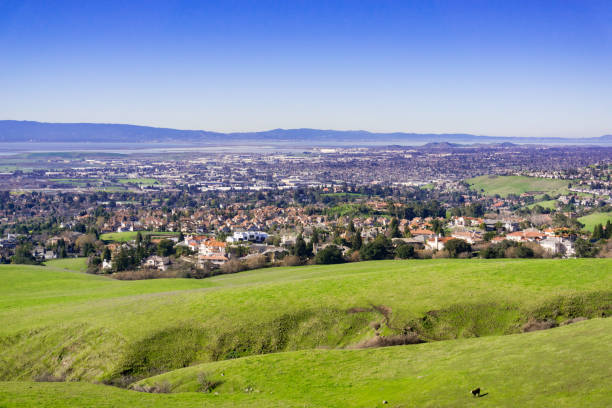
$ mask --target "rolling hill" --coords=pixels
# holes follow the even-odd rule
[[[189,406],[210,402],[222,406],[374,406],[385,398],[393,406],[462,406],[463,396],[475,383],[491,393],[477,403],[501,407],[515,401],[512,390],[518,390],[519,401],[564,401],[568,407],[586,395],[594,407],[611,401],[600,386],[612,374],[600,365],[610,360],[601,339],[612,334],[611,320],[596,319],[542,332],[515,335],[534,322],[561,322],[578,317],[593,318],[612,314],[612,277],[609,259],[572,260],[476,260],[378,261],[340,265],[265,269],[201,280],[169,279],[142,281],[118,281],[72,271],[76,264],[49,266],[0,266],[0,322],[0,406],[158,405]],[[179,394],[154,395],[95,384],[102,382],[119,386],[156,387]],[[416,334],[424,344],[362,349],[382,338],[393,344],[412,343]],[[205,382],[219,383],[211,394],[193,393]],[[557,371],[556,382],[545,379]],[[57,383],[50,380],[77,381],[81,383]],[[546,390],[542,394],[530,395],[539,388]],[[571,373],[581,373],[579,382]],[[520,365],[522,372],[510,370]]]
[[[553,195],[567,192],[568,182],[564,180],[522,176],[501,176],[487,175],[464,180],[469,184],[471,188],[477,191],[482,191],[487,195],[493,196],[497,194],[506,198],[509,194],[519,195],[528,192]]]
[[[592,232],[596,224],[601,224],[605,226],[608,220],[612,221],[612,212],[594,212],[594,213],[578,218],[579,221],[585,225],[584,229],[588,231]]]
[[[579,144],[612,145],[612,135],[588,138],[571,138],[513,137],[485,136],[457,133],[444,134],[391,132],[387,133],[376,133],[360,130],[329,130],[304,128],[300,129],[276,129],[258,132],[242,132],[224,133],[201,130],[183,130],[124,124],[82,123],[51,123],[30,121],[0,120],[0,142],[45,142],[112,143],[167,142],[217,144],[276,142],[291,142],[309,146],[355,144],[369,145],[384,144],[402,144],[406,145],[432,143],[509,143],[544,144]]]

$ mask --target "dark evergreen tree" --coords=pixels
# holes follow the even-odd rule
[[[397,218],[392,218],[389,229],[389,237],[393,238],[397,238],[401,237],[401,234],[399,230],[399,222]]]
[[[351,238],[351,248],[354,250],[360,250],[363,244],[361,234],[361,230],[359,230],[354,233]]]

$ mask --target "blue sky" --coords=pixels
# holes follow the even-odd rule
[[[301,127],[418,132],[463,132],[492,135],[588,137],[612,132],[612,1],[381,1],[164,1],[0,1],[0,118],[60,122],[109,122],[221,131],[242,131]]]

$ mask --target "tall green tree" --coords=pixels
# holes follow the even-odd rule
[[[333,245],[328,245],[327,247],[317,252],[315,259],[316,264],[336,264],[344,262],[344,259],[342,255],[342,251],[337,246]]]
[[[438,219],[434,219],[432,222],[432,229],[434,233],[444,236],[444,222]]]
[[[399,230],[399,223],[398,219],[394,217],[391,221],[389,229],[389,237],[393,238],[397,238],[401,237],[401,234]]]
[[[30,264],[32,265],[39,264],[34,257],[31,252],[32,248],[30,244],[23,244],[17,246],[14,254],[11,258],[11,263],[16,264]]]
[[[363,260],[377,260],[386,259],[392,256],[393,252],[391,241],[383,234],[379,234],[374,240],[364,245],[360,251],[360,255]]]
[[[293,255],[297,256],[301,258],[304,258],[308,256],[308,253],[306,243],[304,239],[303,238],[302,234],[299,234],[296,239],[296,242],[293,248]]]
[[[361,230],[359,230],[354,233],[351,238],[351,248],[354,250],[360,250],[362,247],[363,243],[361,235]]]
[[[449,254],[450,257],[455,258],[460,254],[463,253],[471,252],[472,249],[470,244],[464,240],[460,239],[451,239],[445,243],[444,248]]]
[[[172,255],[174,252],[174,245],[173,241],[166,239],[162,239],[158,244],[157,250],[157,254],[160,256],[164,256],[164,257]]]
[[[577,257],[585,258],[586,257],[594,257],[596,253],[596,247],[588,241],[583,239],[578,238],[574,243],[575,252]]]

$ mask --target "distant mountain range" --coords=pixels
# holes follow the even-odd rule
[[[357,145],[418,145],[428,143],[445,143],[464,144],[487,143],[543,144],[612,145],[612,135],[586,138],[505,137],[464,134],[425,134],[396,132],[392,133],[376,133],[358,130],[340,131],[336,130],[302,129],[277,129],[259,132],[222,133],[199,130],[185,130],[121,124],[67,123],[49,123],[30,121],[0,120],[0,143],[44,142],[49,143],[161,143],[200,144],[210,145],[267,143],[294,144],[306,146]]]

